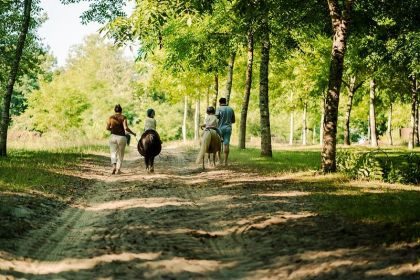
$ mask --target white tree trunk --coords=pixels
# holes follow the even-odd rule
[[[322,147],[323,143],[323,135],[324,127],[325,111],[325,100],[323,97],[322,102],[322,109],[320,123],[320,144]]]
[[[389,108],[388,117],[387,127],[388,141],[389,145],[393,145],[392,130],[392,103],[391,103]]]
[[[290,114],[290,128],[289,141],[289,145],[293,145],[294,133],[294,114],[293,110]]]
[[[183,142],[186,143],[187,139],[187,126],[186,128],[187,116],[188,107],[187,100],[187,96],[185,96],[184,101],[184,111],[182,127]]]
[[[303,119],[302,136],[302,143],[303,145],[307,145],[307,105],[306,103],[304,104]]]
[[[378,147],[377,135],[376,126],[376,115],[375,111],[376,85],[375,80],[372,78],[370,82],[370,104],[369,117],[370,121],[371,141],[371,146],[374,147]]]
[[[200,99],[198,99],[196,100],[195,109],[195,113],[194,122],[195,124],[194,129],[194,139],[197,143],[199,140],[199,136],[200,118]]]

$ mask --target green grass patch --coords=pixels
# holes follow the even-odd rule
[[[260,156],[260,149],[253,148],[249,148],[242,150],[232,146],[229,156],[229,161],[240,168],[266,173],[279,172],[291,172],[315,170],[319,170],[320,166],[321,158],[319,150],[305,150],[301,151],[291,150],[277,150],[273,151],[273,158],[265,157]]]
[[[294,175],[291,180],[285,179],[283,186],[292,190],[310,192],[308,196],[302,197],[302,204],[308,203],[313,206],[315,211],[321,214],[342,217],[349,221],[356,223],[370,224],[374,227],[389,227],[390,231],[389,240],[401,234],[405,240],[420,240],[420,190],[413,186],[407,188],[402,185],[393,185],[376,181],[369,182],[360,180],[356,182],[344,174],[326,175],[319,174],[314,176],[302,173]],[[260,149],[252,149],[240,150],[234,147],[229,155],[234,169],[263,173],[288,172],[319,170],[320,160],[320,150],[277,150],[273,152],[273,158],[260,157]],[[381,161],[385,157],[396,166],[404,165],[405,156],[412,152],[405,149],[387,149],[383,152],[372,153]],[[344,151],[359,152],[375,151],[371,149],[348,148]]]
[[[8,157],[0,158],[0,191],[22,192],[33,191],[40,191],[47,194],[52,194],[62,196],[66,196],[89,183],[88,180],[79,177],[73,174],[81,171],[82,167],[81,165],[82,161],[90,161],[95,162],[100,160],[100,156],[96,156],[87,153],[91,151],[97,151],[101,152],[104,148],[101,146],[88,146],[65,149],[58,149],[46,151],[34,150],[18,150],[10,149]]]

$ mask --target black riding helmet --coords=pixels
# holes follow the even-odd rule
[[[147,110],[147,116],[151,118],[155,115],[155,113],[154,109],[150,108]]]
[[[213,106],[209,106],[211,107],[208,107],[206,111],[208,115],[209,114],[215,114],[215,108]]]

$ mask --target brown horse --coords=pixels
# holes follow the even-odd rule
[[[145,160],[146,170],[153,173],[154,171],[154,158],[161,153],[162,143],[159,134],[154,130],[146,130],[142,135],[139,141],[137,146],[139,153],[143,156]]]
[[[210,154],[213,154],[213,164],[215,167],[216,163],[216,154],[220,157],[221,145],[221,141],[220,137],[215,130],[211,129],[205,129],[202,136],[201,143],[200,151],[196,161],[196,163],[200,163],[201,160],[202,162],[203,169],[205,168],[204,163],[205,154],[208,153],[208,158],[210,162]]]

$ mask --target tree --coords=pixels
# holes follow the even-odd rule
[[[239,149],[245,149],[246,137],[246,128],[248,109],[251,90],[252,84],[252,72],[254,56],[254,32],[250,26],[247,35],[247,56],[246,75],[245,73],[246,78],[242,104],[240,121],[239,136]]]
[[[334,35],[333,40],[331,56],[331,60],[329,77],[328,90],[326,98],[324,128],[323,134],[322,161],[322,168],[324,172],[336,172],[336,154],[337,132],[337,126],[339,99],[340,91],[342,80],[344,59],[346,48],[350,18],[350,14],[352,10],[354,2],[353,0],[343,0],[343,6],[341,6],[338,0],[327,0],[331,18]]]
[[[124,59],[121,51],[106,43],[97,36],[88,36],[83,44],[75,47],[68,60],[68,65],[53,76],[52,81],[41,82],[40,87],[28,96],[28,108],[19,118],[19,123],[44,135],[58,136],[58,138],[74,137],[78,136],[89,139],[100,139],[105,136],[104,122],[112,112],[112,108],[118,103],[122,106],[130,124],[134,124],[140,118],[137,114],[144,105],[135,98],[133,86],[137,82],[135,76],[134,65]]]
[[[261,155],[263,156],[272,157],[271,135],[270,124],[269,104],[268,85],[269,58],[270,46],[270,35],[267,22],[263,22],[262,30],[261,47],[260,79],[260,118],[261,140]]]
[[[0,125],[0,156],[7,156],[7,134],[10,121],[10,106],[14,87],[18,73],[20,63],[25,43],[29,28],[31,18],[32,0],[25,0],[23,4],[23,16],[21,28],[18,41],[16,45],[15,54],[7,82],[6,92],[3,100],[2,113],[2,119]]]

